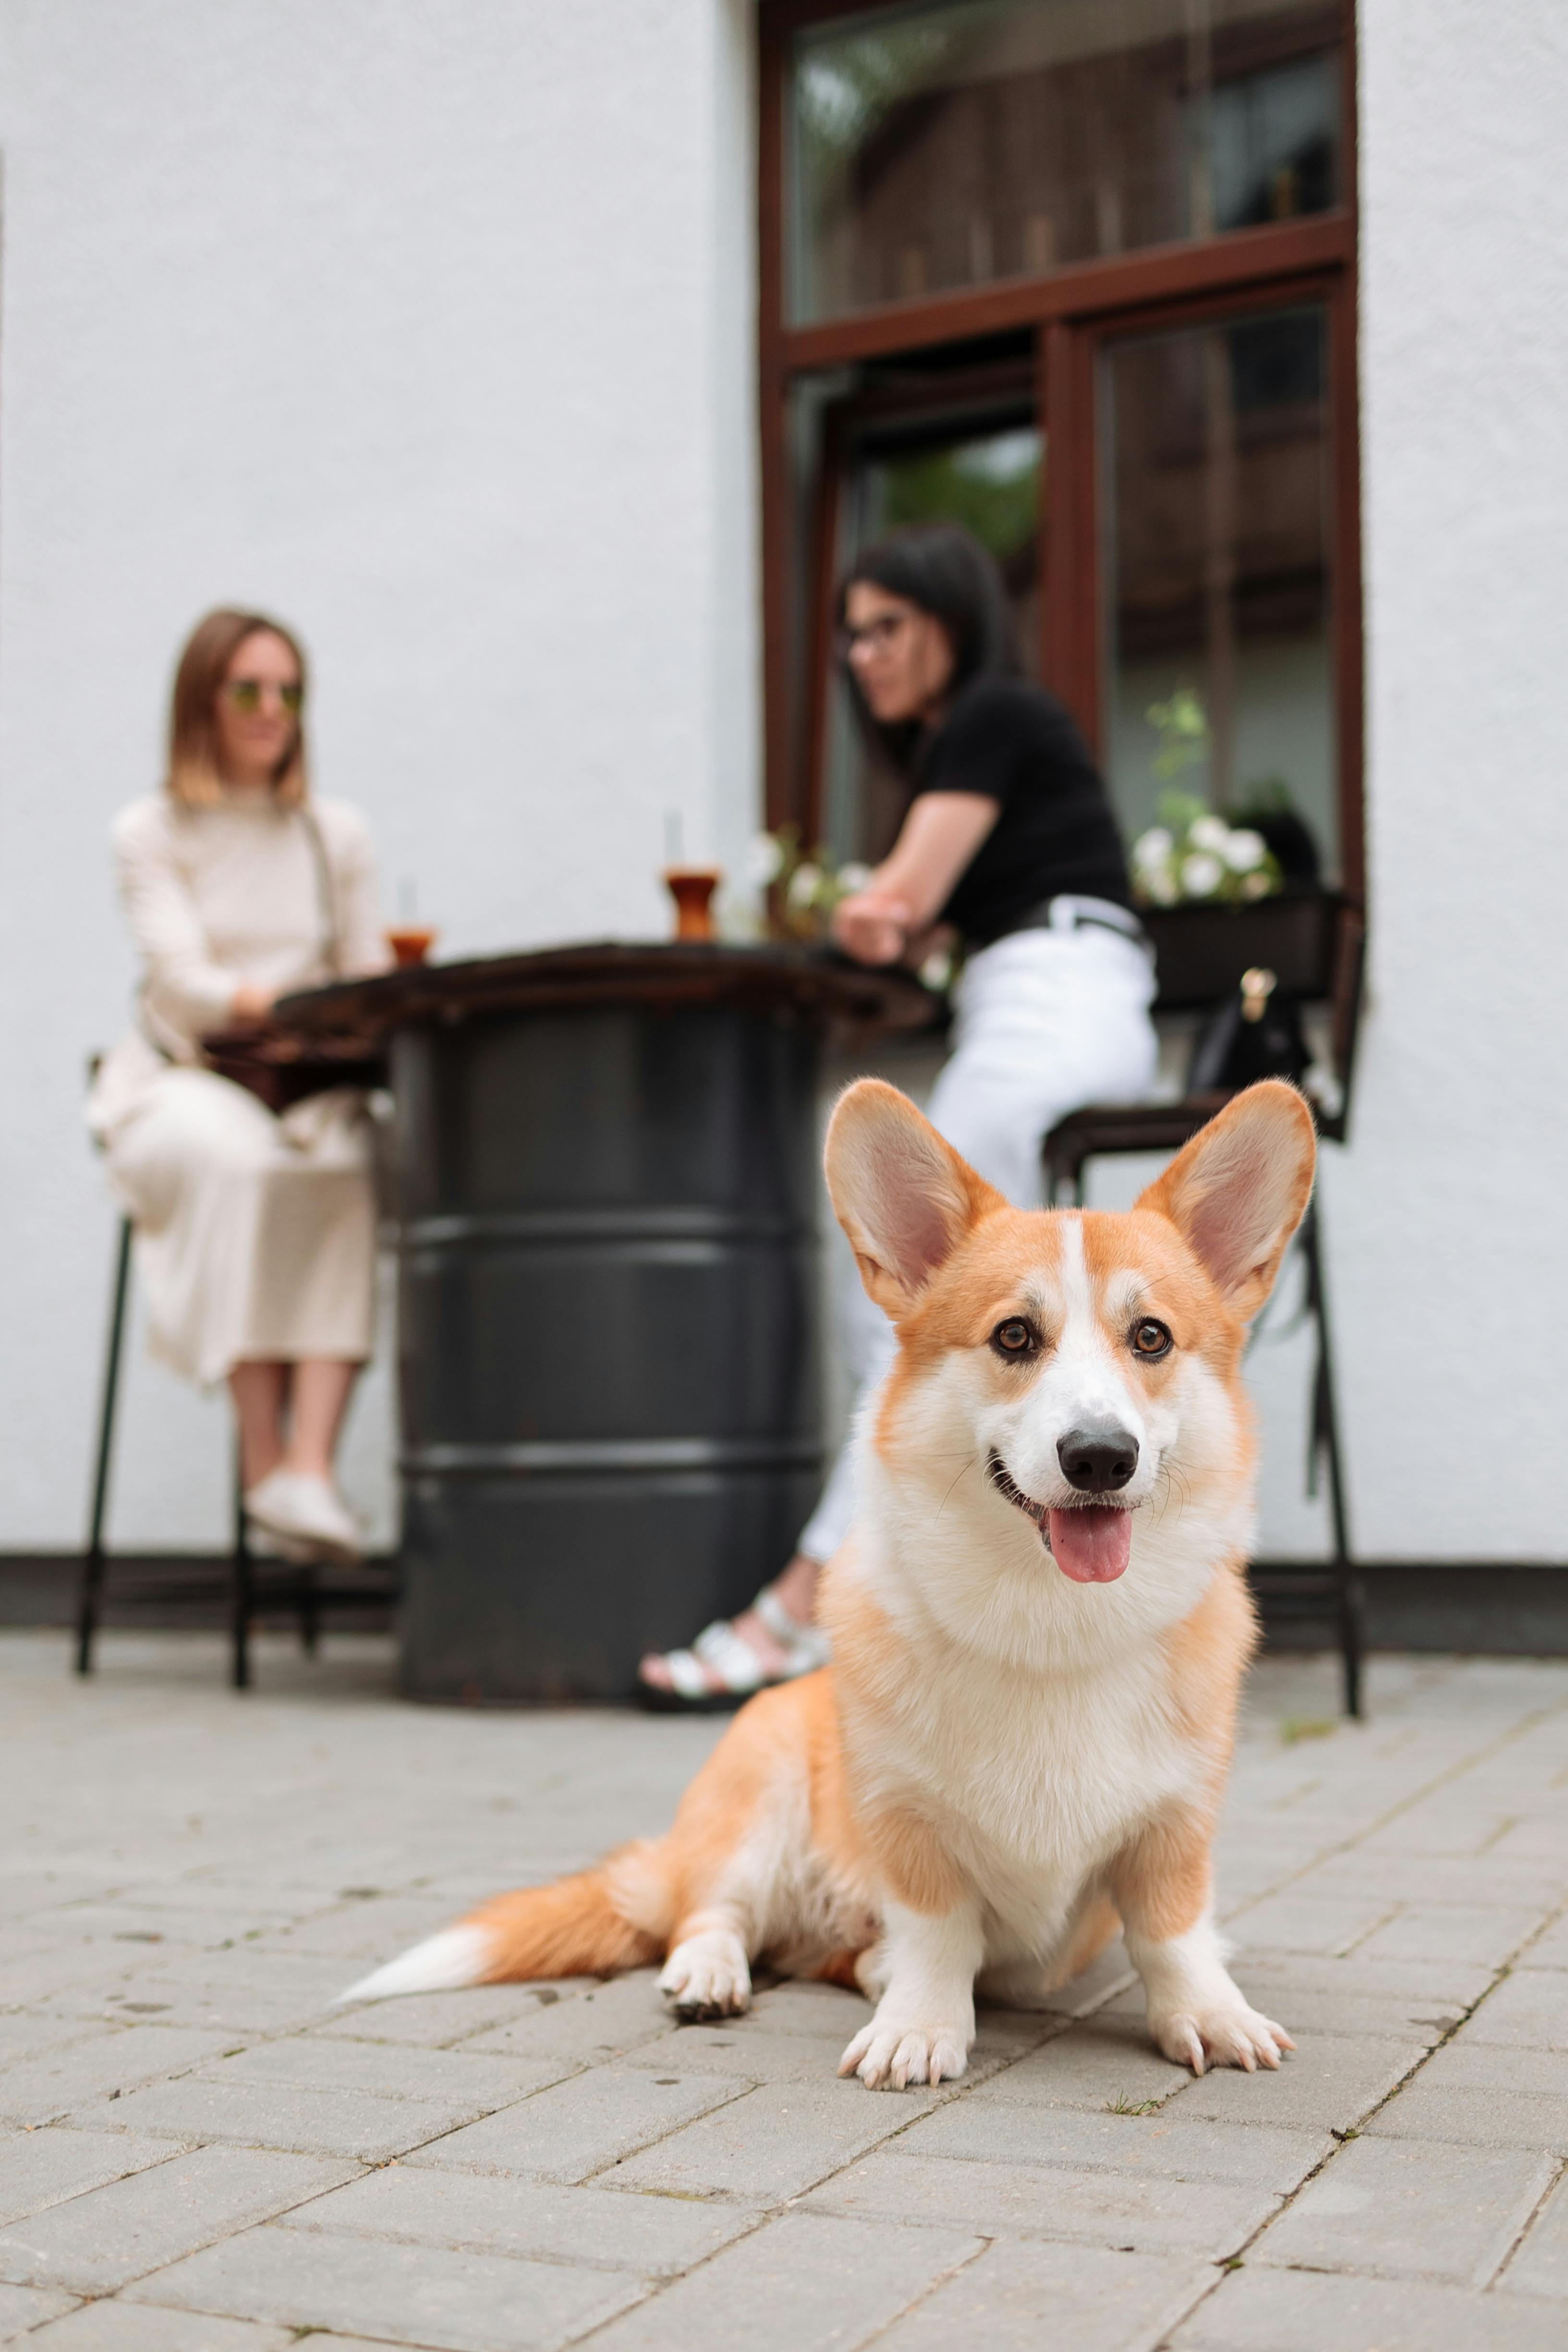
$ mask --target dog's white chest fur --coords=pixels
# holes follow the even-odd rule
[[[1110,1671],[1052,1675],[1001,1667],[972,1653],[928,1660],[928,1671],[893,1717],[880,1716],[873,1765],[850,1734],[859,1780],[873,1782],[877,1799],[914,1809],[927,1821],[987,1907],[988,1958],[1050,1956],[1082,1897],[1109,1860],[1148,1819],[1192,1791],[1193,1759],[1172,1725],[1162,1665],[1152,1646]]]

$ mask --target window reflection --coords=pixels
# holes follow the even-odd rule
[[[790,99],[792,310],[798,321],[829,319],[874,304],[1045,272],[1058,265],[1320,212],[1338,201],[1339,9],[1289,0],[942,0],[942,5],[885,8],[803,29],[794,37]]]
[[[1161,787],[1152,770],[1157,742],[1146,713],[1182,688],[1200,695],[1208,721],[1207,765],[1192,781],[1221,810],[1291,806],[1309,824],[1330,879],[1338,870],[1331,632],[1330,503],[1325,314],[1316,304],[1245,315],[1217,326],[1113,341],[1102,355],[1102,572],[1105,599],[1107,770],[1124,828],[1134,836],[1153,821]]]

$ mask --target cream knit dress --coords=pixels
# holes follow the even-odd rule
[[[227,1026],[235,992],[244,982],[282,992],[386,968],[369,830],[360,814],[340,803],[312,802],[327,876],[300,811],[279,807],[267,790],[230,790],[213,807],[183,808],[165,793],[138,801],[120,815],[113,835],[120,887],[142,971],[138,1026],[106,1057],[91,1096],[89,1122],[105,1150],[112,1190],[135,1223],[137,1269],[148,1309],[152,1352],[178,1372],[204,1384],[218,1381],[241,1360],[366,1359],[371,1345],[375,1219],[365,1097],[346,1087],[312,1097],[278,1118],[246,1089],[200,1066],[200,1039]]]

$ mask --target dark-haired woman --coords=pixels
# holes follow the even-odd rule
[[[237,1417],[246,1509],[267,1547],[293,1558],[354,1558],[361,1538],[333,1479],[333,1450],[356,1375],[370,1351],[376,1228],[364,1096],[346,1088],[314,1095],[278,1118],[251,1092],[204,1066],[204,1039],[218,1032],[260,1027],[278,995],[329,980],[378,971],[389,960],[380,926],[369,828],[354,809],[308,794],[304,744],[305,663],[299,644],[283,625],[253,613],[209,613],[186,644],[175,675],[165,788],[123,810],[113,833],[120,887],[141,968],[137,1022],[102,1066],[89,1109],[117,1198],[132,1219],[152,1354],[203,1385],[226,1380]]]
[[[1061,702],[1015,674],[1002,582],[989,556],[962,530],[943,525],[901,533],[860,558],[839,591],[839,646],[853,707],[875,750],[908,784],[910,805],[893,849],[862,890],[836,908],[834,936],[846,952],[868,965],[920,961],[946,928],[968,951],[955,1001],[954,1045],[926,1107],[933,1123],[986,1179],[1020,1207],[1039,1205],[1041,1139],[1061,1118],[1088,1101],[1134,1100],[1148,1092],[1155,1064],[1153,961],[1131,905],[1124,852],[1108,798],[1083,740]],[[853,1444],[844,1448],[788,1568],[739,1619],[708,1627],[689,1650],[644,1658],[641,1675],[653,1704],[709,1706],[821,1664],[826,1648],[811,1623],[819,1570],[849,1532],[854,1500]],[[856,1282],[846,1302],[852,1360],[862,1402],[893,1358],[893,1330]]]

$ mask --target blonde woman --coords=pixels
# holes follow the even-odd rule
[[[309,795],[303,730],[306,660],[292,633],[262,614],[219,609],[202,620],[183,652],[174,679],[165,787],[122,811],[113,833],[120,888],[141,968],[137,1024],[103,1063],[89,1109],[116,1195],[132,1219],[153,1355],[202,1385],[226,1380],[237,1418],[246,1512],[271,1549],[292,1558],[356,1558],[360,1535],[333,1480],[335,1446],[355,1378],[371,1350],[375,1223],[365,1097],[348,1087],[315,1095],[277,1117],[253,1093],[204,1066],[204,1040],[219,1033],[263,1027],[277,997],[334,978],[365,975],[385,967],[369,828],[355,810]]]

